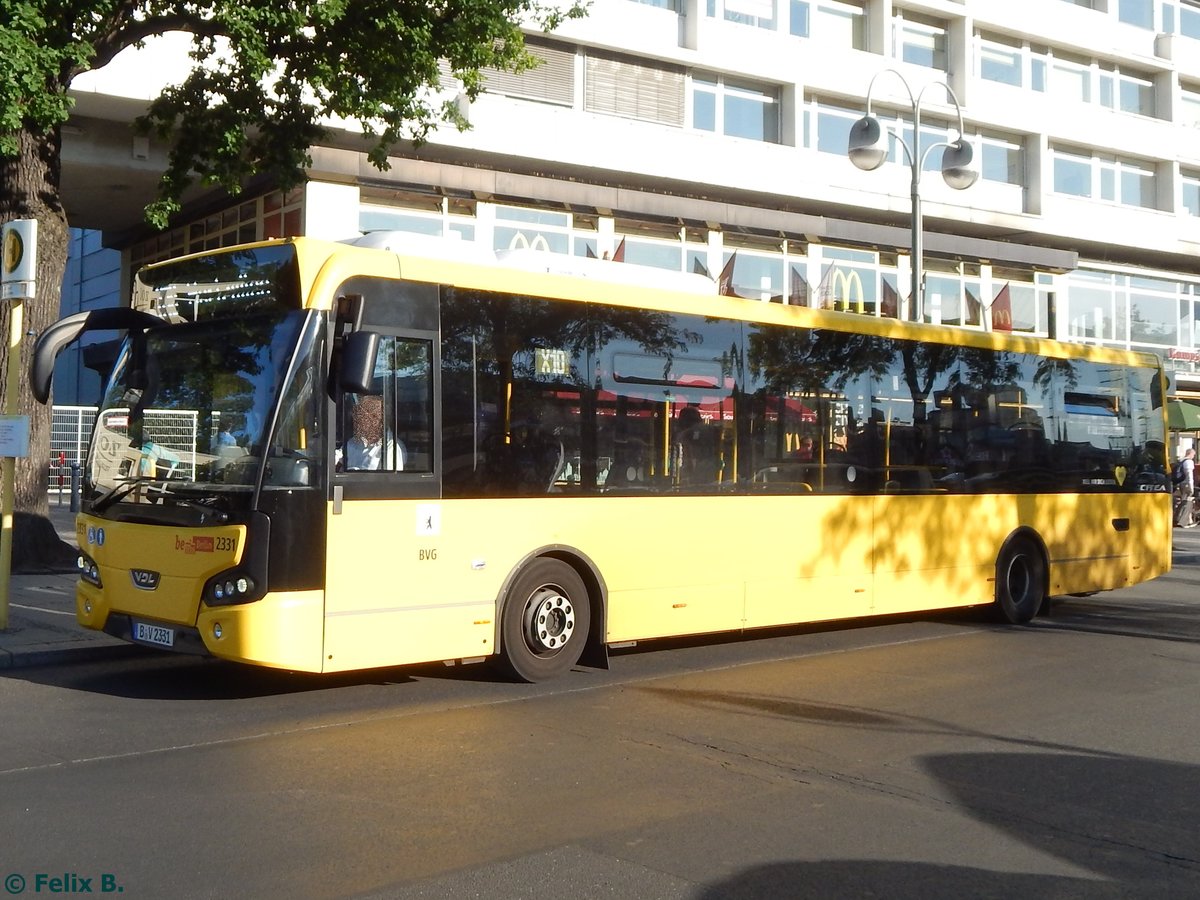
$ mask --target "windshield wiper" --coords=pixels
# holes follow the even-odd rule
[[[117,484],[92,503],[92,511],[98,514],[128,494],[137,486],[152,480],[150,476],[132,476],[127,480]]]
[[[218,523],[224,523],[228,521],[229,517],[228,513],[207,504],[201,501],[195,500],[182,496],[177,490],[164,486],[161,492],[177,504],[202,512],[200,524],[203,525],[208,515],[212,515]]]
[[[228,521],[229,516],[225,511],[217,509],[202,502],[182,496],[177,491],[167,487],[166,481],[148,476],[135,476],[116,485],[92,503],[92,512],[100,513],[127,495],[137,486],[152,482],[156,485],[156,496],[167,498],[179,505],[202,512],[201,525],[210,514],[219,524]]]

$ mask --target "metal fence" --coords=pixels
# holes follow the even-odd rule
[[[85,458],[97,411],[97,407],[69,406],[57,406],[53,407],[50,444],[51,448],[48,482],[48,488],[51,495],[59,494],[59,500],[64,500],[71,489],[72,464],[81,466]]]
[[[65,502],[71,490],[72,473],[73,467],[82,467],[96,419],[97,407],[57,406],[53,408],[51,431],[51,450],[48,473],[48,489],[51,495],[58,495],[59,502]],[[185,462],[190,477],[195,478],[194,463],[197,443],[198,413],[194,411],[160,411],[146,410],[145,438],[178,453]],[[120,426],[113,429],[120,432]]]

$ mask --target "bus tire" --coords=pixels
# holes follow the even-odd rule
[[[535,560],[519,574],[506,594],[501,623],[501,661],[508,674],[521,681],[533,683],[554,679],[566,673],[578,662],[588,638],[591,617],[588,594],[582,578],[570,565],[558,559],[540,558]]]
[[[995,608],[1000,618],[1011,624],[1026,624],[1037,614],[1046,597],[1046,568],[1044,558],[1039,548],[1031,538],[1019,536],[1009,541],[999,555],[996,565],[995,594]]]

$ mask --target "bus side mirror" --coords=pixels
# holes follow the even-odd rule
[[[374,374],[380,334],[370,331],[355,331],[346,335],[342,345],[338,367],[338,382],[342,392],[353,393],[372,393],[374,389]]]
[[[100,330],[128,330],[132,332],[165,325],[164,321],[156,316],[126,307],[116,307],[91,310],[65,317],[47,328],[37,339],[30,364],[30,383],[31,391],[38,402],[45,404],[49,397],[55,361],[62,349],[86,332]]]

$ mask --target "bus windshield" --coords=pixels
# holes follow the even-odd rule
[[[199,502],[224,511],[246,507],[257,482],[276,406],[305,330],[306,314],[301,311],[293,248],[285,245],[194,258],[141,271],[134,285],[134,306],[164,318],[164,325],[127,338],[119,354],[95,423],[85,482],[87,500],[99,511],[116,503],[194,509]],[[299,454],[307,449],[303,438],[288,440],[286,452]],[[303,473],[282,480],[306,483]]]

